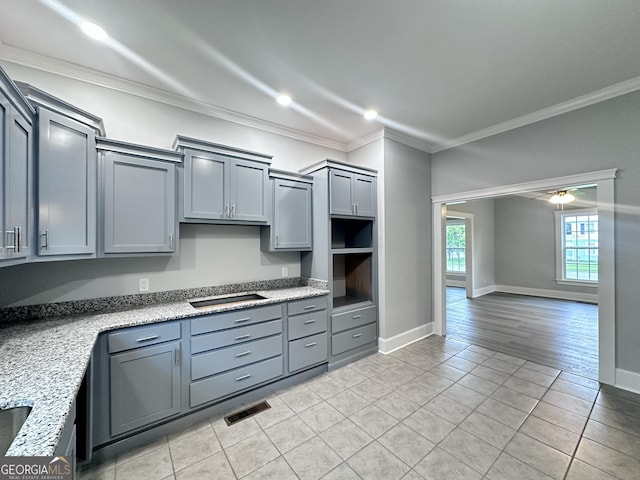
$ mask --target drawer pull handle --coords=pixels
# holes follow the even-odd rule
[[[251,351],[244,351],[246,352],[242,352],[235,355],[235,357],[242,357],[248,355],[252,353]]]
[[[153,340],[159,338],[159,335],[152,335],[150,336],[139,338],[135,341],[137,342],[143,342]]]
[[[251,337],[251,334],[243,334],[245,335],[240,335],[235,337],[235,340],[240,340],[245,339]]]
[[[316,319],[311,319],[304,321],[304,324],[311,324],[316,322]]]
[[[354,333],[353,338],[357,338],[363,335],[361,334],[363,333],[357,333],[359,334],[355,334]]]
[[[251,317],[246,317],[238,319],[237,320],[236,318],[235,323],[239,323],[244,322],[251,320]]]
[[[309,306],[305,306],[304,309],[305,310],[312,309],[316,307],[316,305],[307,305]]]
[[[318,344],[316,343],[318,342],[312,342],[305,345],[306,348],[312,347]]]
[[[352,318],[354,319],[358,319],[362,317],[362,315],[353,315]]]
[[[236,381],[241,381],[249,378],[253,375],[249,374],[245,374],[247,375],[244,375],[240,377],[236,378]]]

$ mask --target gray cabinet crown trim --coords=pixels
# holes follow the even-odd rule
[[[101,137],[96,137],[96,149],[103,151],[107,151],[147,158],[178,163],[182,163],[182,154],[174,151],[125,142]]]
[[[306,175],[295,172],[292,172],[278,169],[270,168],[269,171],[269,177],[274,179],[287,180],[306,183],[313,184],[313,177],[310,175]]]
[[[104,124],[101,118],[83,110],[63,100],[49,94],[27,83],[16,81],[15,84],[33,107],[42,107],[53,110],[60,114],[82,123],[96,130],[97,134],[101,136],[106,136]]]
[[[172,147],[177,150],[193,149],[222,155],[237,158],[250,160],[270,164],[273,157],[272,155],[265,154],[220,144],[209,142],[204,140],[196,139],[184,136],[177,135]]]
[[[373,176],[377,176],[378,171],[372,168],[355,165],[340,161],[327,158],[317,163],[300,170],[299,172],[303,174],[310,174],[324,168],[334,168],[354,173]]]
[[[35,109],[32,107],[24,96],[16,83],[8,77],[5,71],[0,66],[0,89],[6,92],[7,96],[12,105],[17,109],[22,116],[28,119],[32,119],[35,115]]]

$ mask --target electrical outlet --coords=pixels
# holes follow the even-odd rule
[[[147,278],[140,278],[139,281],[139,292],[148,292],[149,290],[149,279]]]
[[[289,275],[288,271],[288,267],[282,267],[282,277],[288,277]]]

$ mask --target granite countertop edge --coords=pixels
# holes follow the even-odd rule
[[[183,319],[210,314],[225,312],[327,295],[329,290],[306,286],[268,290],[255,290],[220,296],[237,296],[255,293],[266,298],[229,305],[216,305],[203,310],[192,307],[188,301],[181,301],[142,307],[117,312],[55,317],[35,322],[21,322],[0,327],[0,409],[22,406],[32,406],[31,412],[5,455],[10,456],[51,456],[54,452],[89,363],[98,334],[117,329]]]

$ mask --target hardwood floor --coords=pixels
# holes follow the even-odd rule
[[[464,288],[447,287],[447,336],[577,374],[596,379],[598,370],[598,306],[594,305],[562,300],[498,293],[493,293],[474,299],[466,299]]]

